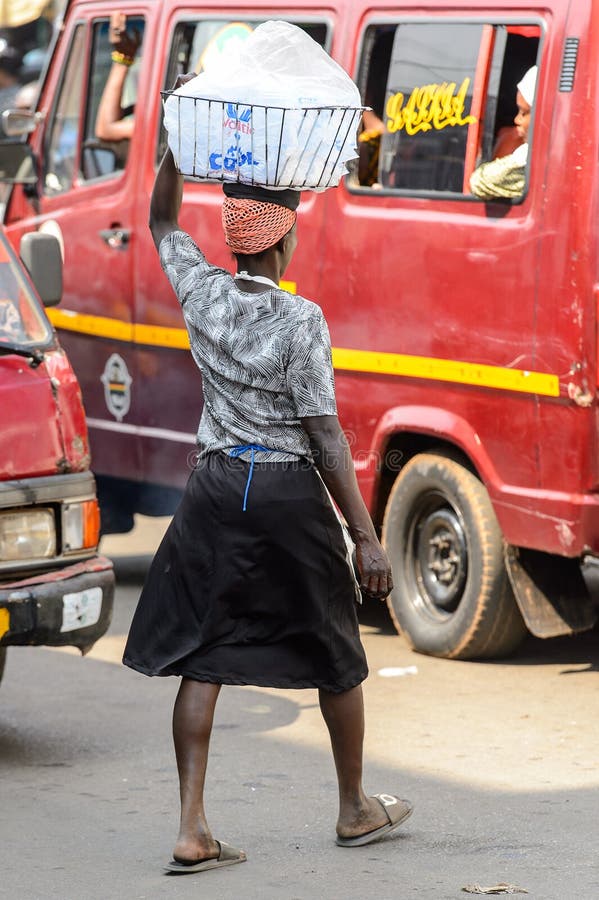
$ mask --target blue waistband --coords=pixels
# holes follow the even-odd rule
[[[255,459],[255,453],[260,451],[267,452],[281,452],[256,444],[247,444],[245,445],[239,445],[229,449],[229,455],[233,458],[237,458],[246,452],[250,452],[250,467],[243,500],[243,511],[247,511],[247,500],[250,486],[253,474]]]

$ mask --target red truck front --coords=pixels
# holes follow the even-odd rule
[[[77,380],[44,312],[28,276],[6,240],[0,232],[0,673],[8,645],[74,645],[85,653],[106,630],[111,620],[115,577],[110,561],[97,555],[100,521],[93,476],[91,472],[86,423]],[[42,253],[40,270],[49,278],[52,262]],[[60,252],[42,237],[43,251]]]

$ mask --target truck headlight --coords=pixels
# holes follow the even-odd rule
[[[53,557],[56,553],[56,535],[53,510],[49,509],[37,509],[28,511],[5,513],[0,513],[0,561],[13,561]]]
[[[99,539],[100,518],[97,500],[93,499],[79,502],[63,503],[62,508],[62,534],[63,552],[67,553],[77,550],[97,547]]]

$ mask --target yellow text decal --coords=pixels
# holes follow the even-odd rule
[[[398,92],[389,97],[386,107],[388,133],[393,133],[405,129],[406,134],[413,135],[433,129],[441,130],[447,127],[468,125],[477,121],[476,117],[465,114],[465,103],[471,79],[465,78],[458,90],[456,83],[431,84],[414,88],[406,103],[404,93]]]

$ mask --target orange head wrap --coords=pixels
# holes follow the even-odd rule
[[[222,209],[222,221],[226,243],[235,254],[250,255],[259,253],[273,246],[290,231],[296,221],[297,215],[295,211],[284,206],[260,200],[237,198],[225,196]]]

